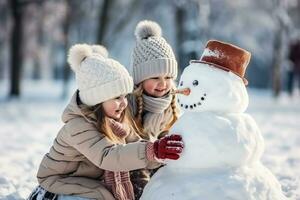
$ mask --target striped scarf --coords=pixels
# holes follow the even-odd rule
[[[134,193],[132,184],[130,180],[130,176],[129,172],[116,172],[108,171],[106,170],[104,174],[104,180],[107,186],[113,194],[116,199],[117,200],[134,200]]]
[[[114,172],[106,170],[104,174],[104,181],[108,188],[113,194],[116,199],[117,200],[134,200],[134,193],[132,184],[130,179],[130,175],[129,172]],[[111,122],[111,128],[115,135],[121,138],[125,138],[128,134],[124,128],[122,124],[112,119]]]

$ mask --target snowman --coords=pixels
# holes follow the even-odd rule
[[[158,170],[147,185],[141,198],[143,200],[261,200],[282,200],[287,199],[282,193],[280,184],[275,177],[260,161],[264,150],[264,141],[255,121],[250,115],[245,113],[248,106],[248,96],[246,88],[247,80],[243,77],[251,56],[249,52],[230,44],[214,40],[209,40],[200,60],[191,61],[190,65],[186,67],[181,76],[178,89],[187,95],[179,95],[178,103],[184,113],[169,132],[174,133],[181,133],[185,147],[180,159],[175,161],[167,161],[165,166]]]

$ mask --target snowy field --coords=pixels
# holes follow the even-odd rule
[[[35,176],[40,162],[44,153],[48,151],[53,140],[62,124],[60,117],[63,110],[68,101],[59,99],[61,85],[58,83],[46,83],[48,82],[30,83],[25,82],[21,100],[7,100],[5,95],[7,94],[6,83],[0,83],[0,199],[10,200],[19,199],[25,199],[37,184]],[[286,195],[292,199],[300,200],[300,101],[299,91],[291,98],[284,94],[278,99],[274,100],[269,91],[250,89],[250,105],[248,111],[254,118],[258,124],[263,134],[266,145],[266,149],[263,158],[263,162],[276,176],[282,185],[283,190]],[[74,88],[70,90],[69,97],[72,93]]]

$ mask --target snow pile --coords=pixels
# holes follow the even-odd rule
[[[191,92],[189,96],[178,96],[178,102],[185,112],[172,128],[171,133],[180,133],[183,137],[185,148],[183,153],[180,159],[176,161],[168,161],[166,166],[162,168],[155,174],[146,187],[142,199],[146,200],[163,199],[179,200],[184,199],[192,200],[201,199],[220,200],[218,199],[238,200],[242,199],[253,200],[282,200],[286,199],[281,190],[281,186],[275,177],[260,161],[264,150],[264,141],[257,125],[253,118],[244,112],[248,106],[248,95],[242,79],[232,73],[224,71],[203,63],[191,63],[183,72],[179,85],[180,88],[190,88]]]

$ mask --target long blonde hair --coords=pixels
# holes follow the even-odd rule
[[[147,132],[146,134],[143,128],[143,110],[144,112],[143,97],[142,97],[144,90],[141,82],[135,89],[133,93],[134,97],[135,95],[136,102],[135,102],[137,106],[137,111],[134,117],[135,122],[139,130],[138,134],[139,133],[141,137],[146,138],[148,137]],[[167,131],[171,128],[173,124],[177,121],[179,113],[177,108],[176,99],[176,94],[172,91],[175,91],[176,90],[175,83],[173,83],[173,86],[170,92],[171,92],[172,98],[170,106],[171,106],[173,115],[172,119],[164,128],[162,132]]]
[[[86,117],[91,118],[91,115],[93,115],[92,119],[96,122],[95,123],[96,127],[99,132],[104,134],[108,139],[114,143],[118,144],[122,144],[126,142],[122,139],[116,136],[113,131],[110,125],[110,118],[106,116],[103,106],[103,102],[94,106],[87,106],[83,104],[80,107],[82,111],[82,112]],[[136,125],[131,113],[128,107],[126,107],[124,111],[123,111],[119,120],[118,121],[123,124],[123,123],[128,125],[130,130],[133,130],[134,133],[138,135],[137,133],[139,130]]]

